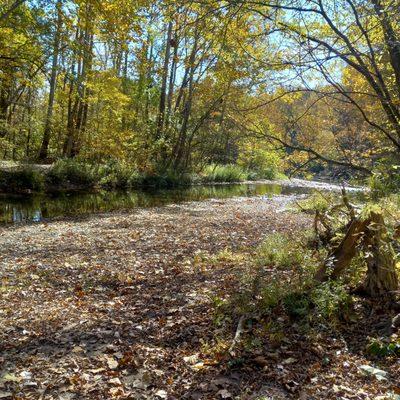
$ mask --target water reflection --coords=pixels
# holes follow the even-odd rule
[[[311,189],[295,187],[283,187],[277,184],[251,184],[245,185],[194,186],[185,188],[162,190],[103,191],[79,193],[62,193],[55,195],[37,195],[18,197],[0,197],[0,223],[39,222],[43,220],[59,217],[86,215],[95,213],[138,208],[144,208],[188,201],[197,201],[212,198],[220,199],[243,196],[271,196],[281,194],[287,195],[289,194],[308,193]]]

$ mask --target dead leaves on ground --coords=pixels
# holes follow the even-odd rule
[[[260,198],[210,201],[139,211],[133,214],[97,216],[85,221],[65,221],[0,229],[0,270],[1,278],[0,301],[0,398],[54,400],[139,399],[214,399],[250,398],[264,390],[277,398],[299,394],[297,377],[292,372],[302,361],[302,354],[267,350],[246,360],[229,360],[222,352],[207,353],[203,351],[205,344],[214,342],[213,312],[210,297],[215,291],[229,291],[233,284],[232,269],[244,266],[245,260],[232,260],[222,253],[219,262],[210,262],[211,257],[225,249],[250,251],[267,232],[300,230],[309,223],[304,216],[274,212],[275,203]],[[307,368],[310,379],[326,371],[318,359]],[[347,397],[344,378],[335,381],[337,393]],[[334,384],[324,374],[321,382],[308,383],[322,387]],[[333,375],[341,373],[332,366]]]

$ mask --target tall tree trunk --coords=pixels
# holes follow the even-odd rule
[[[183,109],[182,118],[182,125],[175,152],[175,158],[174,167],[176,170],[179,169],[184,153],[189,120],[191,114],[193,98],[194,88],[194,76],[196,68],[195,61],[198,48],[198,33],[196,29],[194,42],[192,51],[190,56],[189,63],[190,67],[188,87],[188,95]]]
[[[0,94],[0,138],[2,138],[6,136],[8,132],[7,125],[7,119],[9,103],[8,99],[8,95],[6,91],[7,90],[1,89]]]
[[[94,36],[92,32],[92,20],[93,16],[91,7],[87,4],[85,19],[85,27],[82,31],[77,28],[77,37],[80,44],[80,50],[78,56],[76,86],[76,93],[73,97],[73,81],[71,81],[70,98],[67,136],[64,145],[64,156],[72,158],[78,155],[80,151],[84,133],[86,128],[88,108],[88,92],[87,83],[88,77],[92,69],[93,53],[93,44]],[[74,70],[74,60],[72,69]],[[71,100],[74,96],[74,101]]]
[[[27,132],[26,145],[25,154],[25,158],[29,160],[30,154],[30,145],[32,133],[31,123],[32,119],[32,89],[28,87],[27,104],[28,123]]]
[[[76,67],[77,51],[75,47],[73,49],[72,59],[70,69],[70,82],[68,98],[67,124],[66,135],[63,146],[63,151],[62,153],[64,157],[70,157],[72,147],[75,133],[74,132],[75,119],[76,109],[77,104],[74,100],[75,84],[79,79],[79,75],[75,76],[76,72]],[[76,29],[75,37],[75,41],[78,42],[81,35],[81,32],[79,26],[79,20],[78,25]]]
[[[44,131],[43,138],[38,158],[43,161],[48,158],[48,149],[52,132],[53,116],[54,103],[57,79],[58,57],[59,54],[60,40],[62,25],[61,0],[58,0],[56,7],[57,9],[57,25],[54,38],[53,53],[52,67],[51,72],[49,97]]]
[[[78,107],[75,130],[76,135],[75,135],[71,152],[71,157],[76,157],[80,152],[83,139],[86,130],[89,102],[88,104],[89,91],[87,84],[88,77],[92,69],[93,53],[93,43],[94,37],[87,28],[85,33],[85,37],[84,58],[82,64],[82,69],[81,84],[78,90]]]
[[[150,93],[149,91],[152,73],[153,54],[154,52],[154,44],[152,39],[150,39],[150,45],[148,51],[149,52],[147,60],[147,70],[145,84],[146,89],[145,92],[146,97],[145,98],[145,105],[144,110],[145,122],[148,123],[149,121],[150,99]]]
[[[166,96],[168,75],[170,59],[170,55],[172,34],[172,21],[168,23],[167,35],[166,40],[164,61],[162,79],[161,91],[160,95],[159,112],[157,126],[156,139],[160,138],[163,134],[165,114],[166,102]]]
[[[169,86],[167,102],[166,123],[166,128],[168,128],[170,122],[172,107],[172,103],[174,91],[175,82],[177,70],[178,52],[178,37],[176,33],[175,33],[173,41],[174,52],[173,53],[171,69],[170,71]]]

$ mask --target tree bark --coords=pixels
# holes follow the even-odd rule
[[[164,126],[165,113],[166,105],[168,72],[169,68],[170,56],[171,45],[172,33],[172,20],[168,25],[166,41],[165,53],[163,70],[161,90],[159,108],[159,113],[158,117],[156,139],[161,137],[163,132]]]
[[[357,218],[352,220],[345,236],[340,243],[328,256],[324,264],[320,269],[315,276],[316,280],[322,282],[331,279],[337,279],[349,266],[354,257],[360,249],[364,250],[367,267],[367,272],[365,281],[357,291],[366,294],[371,297],[390,296],[398,289],[398,279],[396,271],[395,258],[395,254],[388,235],[383,216],[379,213],[375,212],[371,212],[368,218],[361,220]]]
[[[331,278],[334,279],[338,278],[341,274],[350,264],[357,252],[357,247],[360,243],[362,236],[366,229],[370,221],[369,219],[364,220],[354,219],[351,223],[344,237],[338,246],[331,251],[325,261],[323,266],[320,269],[315,276],[315,280],[322,282]]]
[[[190,115],[191,114],[193,98],[194,90],[194,76],[196,69],[195,61],[197,53],[198,47],[198,33],[196,27],[194,42],[192,50],[189,61],[189,66],[190,68],[188,80],[188,96],[183,109],[182,114],[182,126],[174,153],[175,157],[174,168],[178,170],[183,157]]]
[[[362,286],[363,291],[371,297],[378,297],[384,295],[393,295],[398,288],[398,278],[396,272],[395,253],[389,240],[387,230],[382,215],[378,213],[372,212],[370,216],[370,223],[367,228],[365,233],[364,244],[366,254],[367,272],[366,279]]]
[[[62,24],[61,1],[59,0],[58,1],[56,6],[57,10],[57,25],[54,40],[52,65],[50,83],[50,88],[48,104],[44,132],[41,146],[38,158],[42,161],[48,158],[48,149],[50,141],[52,131],[53,115],[54,103],[57,79],[58,58]]]

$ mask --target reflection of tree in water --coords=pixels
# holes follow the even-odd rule
[[[37,222],[46,219],[67,216],[87,215],[94,213],[128,210],[136,208],[145,208],[189,201],[197,201],[214,198],[219,199],[234,197],[240,197],[285,194],[302,193],[302,188],[283,189],[279,184],[241,184],[237,185],[193,186],[184,188],[162,189],[149,188],[145,190],[84,192],[34,195],[25,197],[7,197],[0,199],[0,222],[16,222],[33,221]]]

